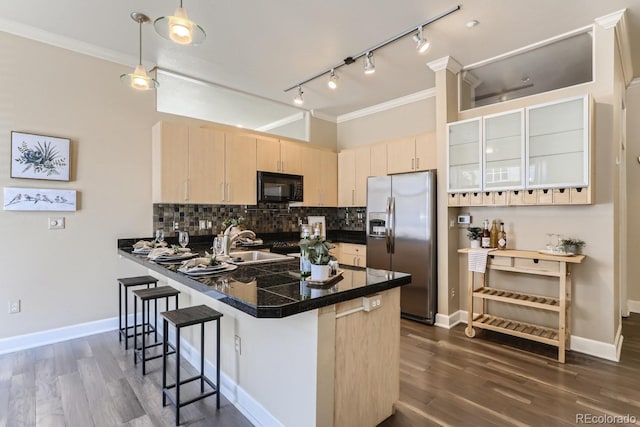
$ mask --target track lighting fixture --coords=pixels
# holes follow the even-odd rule
[[[430,48],[430,42],[423,34],[424,27],[445,17],[461,9],[461,5],[457,5],[442,13],[433,17],[410,29],[355,55],[349,56],[337,64],[328,69],[323,71],[284,90],[284,92],[288,92],[298,87],[299,94],[296,98],[296,104],[301,104],[302,96],[301,86],[329,73],[329,80],[327,83],[330,89],[335,89],[337,86],[337,79],[336,70],[340,67],[353,64],[359,58],[364,58],[364,71],[367,75],[375,72],[375,65],[373,61],[373,52],[382,48],[396,41],[409,35],[412,35],[419,53],[424,53]]]
[[[337,83],[338,77],[335,73],[335,69],[331,69],[329,80],[327,84],[330,89],[335,90],[337,87]]]
[[[121,82],[137,90],[148,90],[155,89],[159,84],[156,80],[148,76],[148,75],[142,64],[142,24],[149,21],[149,18],[144,14],[136,12],[132,12],[130,17],[139,24],[139,64],[137,65],[132,73],[122,74],[120,77]]]
[[[174,15],[161,17],[154,21],[154,25],[156,32],[164,38],[182,45],[196,45],[201,43],[206,39],[206,34],[203,28],[188,18],[187,11],[182,7],[184,3],[180,0],[180,6],[175,10]]]
[[[298,105],[302,105],[304,102],[303,95],[303,91],[301,86],[298,86],[298,93],[296,97],[294,99],[294,103]]]
[[[367,74],[371,74],[375,73],[375,65],[373,61],[373,52],[368,52],[365,56],[364,63],[364,73]]]
[[[420,54],[424,53],[428,50],[430,46],[430,42],[427,38],[423,36],[423,27],[421,26],[419,27],[418,28],[418,33],[413,36],[413,39],[416,43],[416,49]]]

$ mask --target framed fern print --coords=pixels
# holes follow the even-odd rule
[[[62,138],[18,132],[11,132],[11,178],[21,178],[66,181],[70,180],[70,140]]]

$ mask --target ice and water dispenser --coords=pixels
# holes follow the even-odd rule
[[[386,222],[387,216],[385,212],[369,212],[368,228],[368,232],[369,236],[374,237],[384,237],[386,234]]]

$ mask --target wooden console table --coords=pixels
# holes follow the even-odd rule
[[[565,353],[571,333],[570,323],[571,317],[571,265],[580,263],[585,259],[585,255],[567,256],[548,255],[532,251],[508,250],[489,251],[486,270],[497,270],[513,273],[557,277],[559,289],[558,297],[538,295],[503,289],[487,284],[487,273],[475,273],[480,276],[481,286],[476,288],[474,281],[475,275],[473,271],[468,271],[468,324],[465,330],[466,335],[471,338],[475,336],[474,327],[486,329],[540,342],[558,347],[558,362],[565,363]],[[488,300],[517,305],[558,313],[558,328],[556,329],[495,316],[487,313],[486,304]],[[474,297],[482,300],[478,312],[474,313]],[[457,250],[461,254],[467,254],[473,250],[467,248]]]

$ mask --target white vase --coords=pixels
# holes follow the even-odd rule
[[[327,280],[329,277],[330,268],[329,265],[321,265],[311,264],[311,278],[314,280]]]
[[[480,241],[478,240],[470,240],[470,248],[479,248],[480,246]]]

